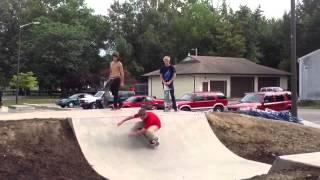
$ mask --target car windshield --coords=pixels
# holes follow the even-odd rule
[[[103,91],[99,91],[93,96],[98,97],[102,97],[104,93]]]
[[[263,97],[263,95],[261,94],[247,94],[246,96],[242,98],[240,102],[249,103],[257,103],[262,101]]]
[[[127,99],[125,100],[131,102],[135,102],[136,101],[136,97],[132,96]]]
[[[192,94],[185,94],[180,98],[179,99],[179,100],[184,101],[188,101],[192,100]]]
[[[69,97],[71,99],[77,99],[80,94],[75,94]]]

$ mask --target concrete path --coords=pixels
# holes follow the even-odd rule
[[[165,179],[184,180],[208,180],[212,179],[231,180],[247,178],[265,173],[270,169],[270,165],[249,161],[241,158],[231,152],[219,141],[210,128],[204,113],[176,112],[165,113],[158,111],[157,113],[162,121],[163,127],[158,133],[160,144],[159,148],[153,149],[148,147],[143,139],[138,137],[134,138],[127,136],[132,127],[138,120],[125,123],[120,127],[116,127],[116,123],[124,117],[121,113],[106,117],[90,118],[73,118],[72,121],[77,139],[88,161],[98,173],[112,180],[120,180],[124,179],[137,180],[161,180]]]
[[[307,153],[303,154],[287,155],[278,157],[274,162],[269,172],[277,172],[281,170],[288,169],[306,169],[306,167],[311,168],[318,171],[319,173],[320,169],[320,152],[316,152],[314,153]]]

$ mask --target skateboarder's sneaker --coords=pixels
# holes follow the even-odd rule
[[[150,139],[150,144],[153,146],[158,146],[159,144],[157,136],[155,139],[151,140]]]

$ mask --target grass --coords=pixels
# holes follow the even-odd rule
[[[19,99],[19,104],[29,103],[30,104],[42,104],[55,103],[57,99],[58,98],[53,97],[43,96],[31,96],[23,97],[25,96],[20,96]],[[6,106],[14,105],[16,104],[15,99],[14,97],[13,99],[11,99],[3,100],[3,105]]]
[[[298,106],[300,107],[315,108],[320,108],[320,100],[316,101],[318,100],[313,101],[311,100],[306,100],[298,102]]]

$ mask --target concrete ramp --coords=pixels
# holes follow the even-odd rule
[[[160,145],[157,149],[150,149],[141,138],[137,138],[127,137],[136,120],[129,121],[120,127],[115,126],[123,117],[119,113],[104,117],[88,118],[73,118],[72,121],[75,133],[82,150],[87,160],[98,173],[103,176],[112,180],[195,180],[210,180],[214,179],[225,180],[231,180],[247,178],[261,174],[266,174],[270,168],[270,165],[246,160],[239,157],[227,149],[215,136],[208,123],[204,113],[182,112],[175,112],[165,113],[156,111],[162,121],[162,128],[158,133]]]

